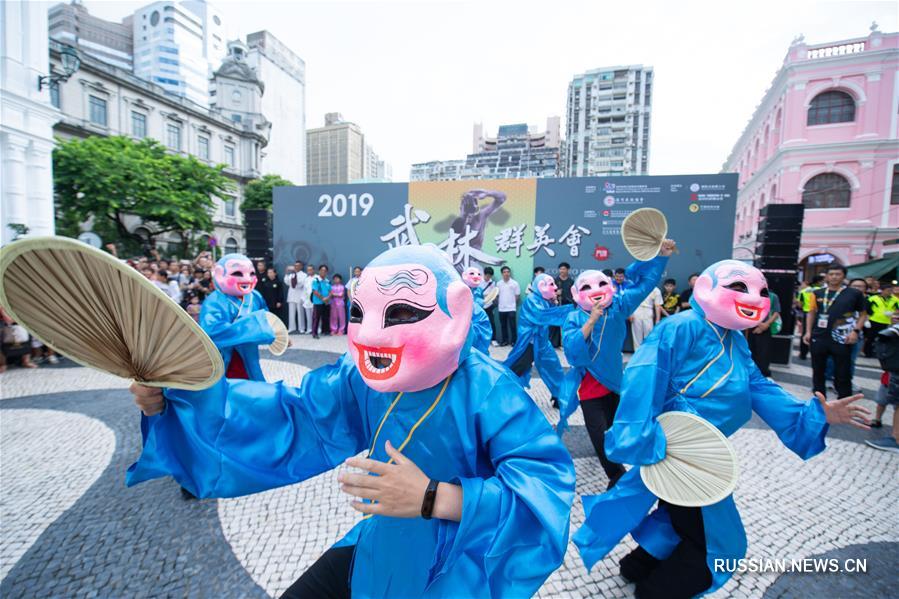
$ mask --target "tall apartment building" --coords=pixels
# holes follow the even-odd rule
[[[307,158],[306,181],[308,185],[351,183],[356,181],[389,178],[388,167],[366,143],[361,128],[352,122],[345,121],[340,113],[326,113],[325,118],[325,126],[307,130]]]
[[[209,80],[214,70],[226,56],[227,49],[224,37],[224,27],[221,15],[212,5],[201,1],[179,2],[168,0],[152,3],[137,10],[132,16],[134,47],[134,75],[153,82],[172,94],[182,96],[201,104],[209,103]]]
[[[247,35],[248,56],[246,61],[255,71],[258,78],[264,82],[269,92],[262,96],[262,113],[273,123],[268,145],[263,154],[262,168],[264,174],[277,174],[300,186],[306,184],[306,134],[305,111],[305,62],[285,45],[268,31],[260,31]]]
[[[723,172],[735,172],[739,175],[734,247],[734,258],[753,259],[760,209],[769,204],[801,203],[805,206],[799,265],[806,279],[834,264],[853,265],[872,259],[899,255],[899,246],[886,243],[899,237],[899,62],[899,33],[882,33],[873,25],[869,36],[810,45],[800,37],[793,42],[775,76],[723,166]]]
[[[508,178],[555,177],[559,175],[560,117],[548,117],[546,131],[540,132],[524,123],[499,126],[496,137],[485,137],[483,125],[477,122],[473,127],[472,152],[463,160],[433,161],[411,165],[410,181]]]
[[[631,65],[595,69],[574,77],[568,88],[565,164],[564,170],[567,176],[638,175],[648,174],[653,74],[653,68],[640,65]]]
[[[81,2],[74,1],[69,4],[57,4],[48,10],[48,22],[49,38],[76,47],[80,53],[90,55],[116,67],[130,71],[133,67],[133,27],[130,16],[125,18],[121,23],[110,22],[90,15]]]

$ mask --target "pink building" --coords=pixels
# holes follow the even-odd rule
[[[805,215],[800,254],[801,265],[807,277],[835,262],[848,266],[899,251],[899,246],[883,242],[899,238],[899,122],[899,33],[881,33],[874,24],[867,37],[809,46],[799,37],[793,42],[776,76],[725,163],[723,171],[740,173],[733,257],[743,260],[753,256],[760,208],[770,203],[805,203]]]

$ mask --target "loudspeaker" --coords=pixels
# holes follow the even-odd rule
[[[755,251],[756,256],[755,266],[763,270],[797,270],[800,246],[804,208],[803,204],[770,204],[759,210],[760,218]]]
[[[782,256],[760,255],[755,258],[754,265],[758,268],[763,271],[771,270],[796,272],[798,269],[797,265],[798,257],[794,256]]]
[[[264,259],[268,264],[272,264],[273,250],[271,212],[264,210],[245,210],[245,225],[247,256],[253,259]]]
[[[804,214],[804,204],[798,203],[791,204],[769,204],[760,209],[760,216],[765,217],[788,218],[797,218],[802,219]]]
[[[756,240],[758,243],[789,244],[795,243],[796,245],[800,245],[801,235],[801,228],[793,230],[793,229],[784,230],[770,229],[763,227],[758,232]]]
[[[798,258],[800,243],[798,239],[795,242],[781,243],[761,242],[756,244],[756,254],[760,256],[772,256]]]
[[[769,355],[771,363],[787,365],[790,363],[792,348],[792,343],[793,337],[785,335],[772,336],[769,348]]]

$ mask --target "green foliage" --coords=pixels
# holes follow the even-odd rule
[[[58,230],[63,234],[78,236],[78,224],[92,219],[92,228],[105,240],[118,240],[126,247],[140,246],[144,241],[141,237],[128,231],[125,220],[128,215],[137,216],[150,225],[152,233],[147,241],[153,247],[157,236],[173,232],[210,231],[213,226],[214,197],[224,198],[235,186],[222,172],[224,165],[211,167],[191,157],[169,154],[164,146],[151,139],[136,141],[126,137],[90,137],[60,142],[53,154],[54,183],[57,199]]]
[[[247,184],[244,194],[244,198],[241,204],[241,210],[245,211],[249,209],[263,209],[271,211],[272,207],[273,189],[278,186],[290,186],[294,185],[292,182],[274,174],[266,174],[262,178],[251,181]]]

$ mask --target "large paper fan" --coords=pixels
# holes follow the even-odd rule
[[[3,248],[0,260],[0,303],[14,319],[53,349],[83,365],[139,382],[144,385],[195,390],[208,387],[223,375],[224,369],[219,351],[195,321],[163,292],[135,270],[104,252],[72,239],[60,237],[38,237],[15,242]]]
[[[621,230],[621,237],[626,249],[637,260],[646,261],[656,257],[667,234],[668,226],[666,218],[662,212],[653,208],[641,208],[629,214],[622,223]]]
[[[280,356],[285,352],[289,345],[289,336],[288,331],[282,320],[274,314],[270,312],[266,312],[266,317],[275,334],[275,340],[268,346],[268,350],[275,356]]]
[[[676,505],[694,507],[714,504],[730,495],[736,486],[738,475],[738,461],[732,446],[725,436],[714,426],[704,419],[686,412],[673,411],[661,414],[658,419],[667,439],[666,457],[658,463],[640,466],[640,475],[647,488],[659,498]]]

